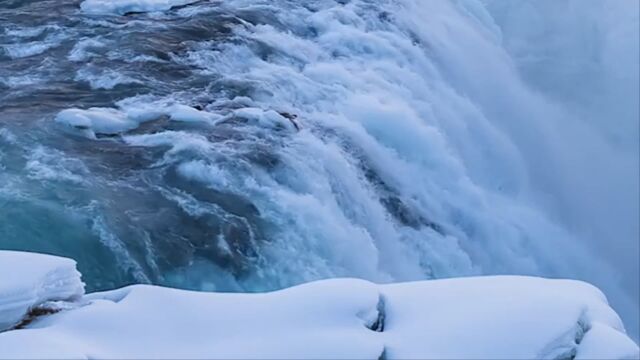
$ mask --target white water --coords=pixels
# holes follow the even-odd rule
[[[191,51],[184,61],[235,81],[259,84],[264,96],[253,99],[257,107],[282,109],[299,114],[305,128],[331,128],[340,140],[328,141],[307,130],[289,139],[282,151],[286,166],[277,180],[255,171],[249,178],[233,169],[200,161],[183,163],[181,174],[217,187],[247,194],[277,227],[262,275],[285,283],[338,275],[354,275],[379,280],[458,276],[480,273],[519,273],[575,277],[590,280],[606,289],[632,329],[637,332],[638,265],[638,2],[566,1],[490,2],[487,11],[482,3],[404,0],[375,3],[354,0],[341,7],[328,0],[309,6],[320,10],[311,12],[299,7],[252,1],[228,1],[221,5],[233,12],[241,8],[272,12],[284,26],[250,26],[239,34],[276,49],[266,62],[244,45],[227,45],[220,51],[206,48]],[[380,190],[362,178],[361,162],[367,163],[411,210],[442,226],[446,237],[427,227],[417,230],[392,220],[380,201]],[[307,28],[313,28],[318,36],[310,36]]]
[[[218,87],[251,89],[244,98],[216,93],[206,109],[213,128],[219,119],[240,118],[246,122],[241,139],[211,142],[206,132],[171,130],[123,136],[127,145],[166,152],[157,167],[175,165],[177,176],[250,201],[259,211],[262,243],[247,225],[251,275],[237,279],[212,264],[193,260],[191,267],[161,276],[169,283],[207,289],[220,287],[255,290],[282,287],[323,277],[355,276],[377,281],[406,280],[486,274],[528,274],[585,279],[603,288],[633,334],[638,334],[638,2],[625,0],[457,1],[392,0],[312,1],[228,0],[174,10],[182,18],[210,11],[256,20],[233,27],[233,41],[193,42],[169,58],[192,69]],[[176,90],[172,95],[140,96],[118,102],[122,116],[136,114],[135,126],[160,107],[191,102],[195,94]],[[232,224],[253,222],[170,186],[160,192],[194,217],[213,213]],[[101,220],[94,222],[104,242],[139,275],[138,281],[149,281],[142,267]],[[89,72],[85,66],[74,79],[97,89],[112,89],[124,83],[117,73]],[[247,151],[265,148],[278,162],[268,170],[246,160]],[[219,235],[213,242],[232,259],[236,256],[233,236]],[[35,154],[29,173],[35,178],[56,178],[36,166],[47,163]],[[80,62],[91,58],[90,47],[77,45],[67,57]],[[87,178],[62,164],[47,167],[70,179]],[[145,257],[148,267],[157,269],[150,240]],[[301,129],[298,133],[283,113],[294,114]],[[101,117],[100,126],[111,129],[113,125]]]

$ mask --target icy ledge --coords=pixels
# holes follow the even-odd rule
[[[599,290],[584,282],[508,276],[454,279],[383,285],[352,279],[338,279],[315,282],[271,293],[249,294],[201,293],[150,286],[133,286],[109,292],[86,295],[76,301],[75,308],[39,318],[21,330],[11,330],[0,333],[0,358],[109,358],[254,358],[429,359],[503,358],[514,359],[633,359],[639,356],[638,346],[626,336],[621,321]],[[18,303],[13,299],[30,299],[19,304],[35,304],[43,301],[76,296],[83,291],[71,260],[31,254],[0,252],[0,292],[2,308],[0,322],[6,324],[15,322],[17,314],[25,314],[25,305],[17,312],[8,311],[7,305]]]

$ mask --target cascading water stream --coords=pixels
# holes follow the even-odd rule
[[[244,0],[202,1],[163,12],[108,15],[80,11],[80,2],[8,0],[0,9],[0,248],[50,252],[76,259],[90,289],[103,289],[138,281],[204,290],[252,291],[277,288],[320,278],[352,275],[380,282],[488,274],[528,274],[589,280],[604,289],[637,335],[638,251],[638,3],[633,1],[490,1],[350,0],[291,1]]]

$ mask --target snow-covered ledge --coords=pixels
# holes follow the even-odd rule
[[[338,279],[315,282],[271,293],[251,294],[202,293],[139,285],[112,291],[81,296],[82,285],[72,260],[42,255],[0,251],[0,323],[6,331],[0,333],[0,358],[243,358],[427,359],[502,358],[588,359],[633,359],[639,356],[638,346],[626,335],[619,317],[608,305],[604,296],[599,290],[583,282],[511,276],[466,278],[383,285],[355,279]],[[10,330],[30,311],[46,302],[59,300],[72,301],[74,305],[56,313],[39,317],[19,329]]]
[[[169,9],[194,3],[200,0],[84,0],[81,4],[81,8],[84,13],[96,15],[124,15],[128,13],[149,12],[165,11]]]

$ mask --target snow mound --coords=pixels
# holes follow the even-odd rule
[[[596,288],[586,283],[572,280],[560,280],[515,276],[484,277],[451,279],[386,285],[382,286],[386,307],[385,338],[387,359],[467,359],[472,358],[495,359],[619,359],[635,358],[639,356],[638,347],[626,334],[620,318],[609,306],[605,296]]]
[[[364,281],[352,280],[334,280],[310,284],[278,292],[263,294],[215,294],[191,292],[143,285],[87,296],[91,304],[76,310],[50,316],[37,324],[37,328],[0,334],[0,358],[159,358],[169,359],[184,358],[312,358],[375,359],[383,352],[383,345],[366,326],[370,314],[375,311],[378,301],[378,293],[375,285]]]
[[[64,124],[77,129],[83,132],[89,137],[95,137],[96,134],[115,134],[134,129],[140,124],[131,119],[124,113],[118,110],[109,108],[90,108],[85,110],[73,108],[61,111],[56,117],[55,121],[59,123]]]
[[[162,105],[154,104],[152,105],[135,107],[131,106],[122,110],[111,108],[98,108],[80,109],[76,108],[66,109],[62,111],[56,116],[55,121],[61,124],[66,125],[79,131],[84,135],[90,138],[94,138],[98,135],[114,135],[135,129],[142,123],[156,119],[162,116],[168,116],[172,121],[185,122],[198,122],[215,123],[223,118],[222,116],[193,108],[185,105],[176,104],[170,105]]]
[[[638,346],[627,336],[619,317],[609,306],[603,294],[593,286],[578,281],[509,276],[439,280],[383,285],[355,279],[336,279],[314,282],[271,293],[243,294],[193,292],[146,285],[138,285],[107,292],[85,295],[74,309],[38,318],[24,329],[0,333],[0,358],[108,358],[224,358],[247,359],[263,358],[364,359],[543,359],[626,359],[639,357]],[[30,289],[46,289],[47,298],[65,298],[83,293],[71,260],[1,251],[0,295],[2,299],[20,299],[15,294],[29,293]],[[0,312],[0,321],[6,324],[17,318],[13,312]],[[74,282],[71,288],[59,285]],[[4,300],[0,309],[6,309]]]
[[[46,255],[30,253],[7,251],[0,251],[0,331],[4,331],[18,324],[30,310],[48,301],[69,301],[79,299],[84,293],[84,285],[81,280],[81,275],[76,269],[76,264],[74,260]],[[0,355],[2,355],[2,349],[0,345]]]
[[[200,0],[85,0],[81,5],[82,11],[88,14],[109,14],[122,15],[135,12],[153,12],[166,11],[174,7],[186,5],[196,2]]]

